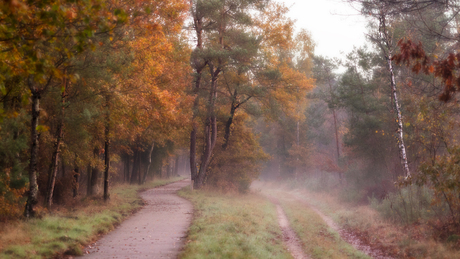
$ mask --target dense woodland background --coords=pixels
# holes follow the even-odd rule
[[[460,4],[456,1],[406,1],[348,0],[360,4],[360,11],[369,21],[367,47],[357,48],[341,60],[314,56],[314,44],[307,30],[296,28],[295,22],[287,16],[288,8],[273,0],[154,0],[148,1],[88,0],[83,1],[65,0],[30,1],[12,0],[0,3],[0,220],[29,217],[52,210],[54,205],[89,196],[110,197],[110,186],[116,182],[142,183],[153,177],[167,177],[190,171],[195,188],[213,188],[225,191],[246,192],[254,179],[282,179],[315,190],[334,190],[341,193],[344,201],[370,204],[390,219],[408,224],[421,220],[434,220],[454,234],[460,230],[460,186],[459,107],[456,93],[460,86],[459,68]]]

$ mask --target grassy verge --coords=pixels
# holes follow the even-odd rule
[[[312,192],[305,190],[296,190],[289,192],[298,198],[308,202],[319,209],[325,214],[333,218],[336,223],[340,226],[353,232],[358,235],[361,239],[372,246],[382,250],[396,258],[430,258],[434,259],[441,258],[460,258],[460,252],[457,248],[435,241],[428,233],[426,225],[420,224],[407,225],[405,226],[393,223],[384,219],[378,212],[367,205],[363,205],[359,206],[348,203],[342,201],[338,193]]]
[[[370,258],[368,256],[352,247],[352,246],[343,240],[336,231],[330,229],[318,214],[306,206],[295,201],[280,200],[282,206],[286,214],[290,221],[291,226],[301,241],[304,249],[312,258],[329,258],[333,259],[350,258]]]
[[[344,241],[336,231],[330,228],[318,214],[308,206],[295,199],[293,194],[285,189],[274,187],[268,184],[264,184],[258,183],[253,186],[255,190],[267,196],[276,197],[288,217],[291,227],[296,233],[301,242],[304,251],[312,258],[329,258],[333,259],[350,258],[371,258],[357,250],[351,245]]]
[[[288,252],[283,248],[282,239],[282,234],[277,221],[276,209],[274,205],[264,198],[258,195],[253,194],[239,195],[224,195],[208,191],[197,191],[183,190],[178,193],[192,202],[195,208],[194,219],[190,228],[187,242],[184,250],[179,257],[182,258],[292,258]]]
[[[98,235],[106,233],[110,231],[127,217],[142,206],[143,202],[137,193],[141,190],[152,188],[172,182],[182,178],[173,178],[165,180],[157,180],[141,185],[130,185],[126,184],[114,186],[111,191],[111,199],[107,204],[99,197],[84,199],[77,203],[70,209],[59,208],[51,215],[47,215],[41,218],[24,221],[10,222],[0,227],[0,258],[52,258],[64,253],[75,255],[81,255],[83,246],[96,239]]]

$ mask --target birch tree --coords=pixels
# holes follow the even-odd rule
[[[410,179],[411,175],[406,148],[404,140],[404,128],[402,111],[398,93],[398,89],[395,78],[394,66],[392,61],[395,48],[395,44],[392,31],[389,25],[390,21],[396,17],[399,13],[394,7],[389,1],[367,0],[352,0],[348,2],[357,2],[363,5],[361,11],[364,16],[368,17],[375,26],[374,31],[368,34],[368,38],[377,45],[386,61],[387,65],[388,75],[391,91],[391,96],[396,114],[395,119],[397,126],[397,131],[396,135],[398,144],[400,159],[406,179]],[[408,8],[415,8],[412,2],[408,0],[407,5],[401,6]]]

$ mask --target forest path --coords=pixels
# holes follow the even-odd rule
[[[276,198],[269,196],[269,200],[276,205],[277,212],[278,216],[278,221],[283,233],[283,239],[284,243],[288,250],[291,254],[294,259],[310,259],[304,252],[301,243],[294,230],[290,226],[289,221],[284,211]]]
[[[312,210],[321,217],[324,222],[332,229],[338,233],[343,240],[353,246],[355,249],[360,251],[372,258],[377,259],[392,259],[392,257],[387,256],[384,252],[377,248],[373,248],[361,240],[358,236],[353,233],[342,228],[334,222],[334,220],[330,217],[321,212],[320,210],[300,197],[298,191],[289,191],[284,189],[279,186],[275,187],[270,183],[263,183],[258,181],[252,184],[251,188],[255,191],[263,192],[261,193],[267,196],[272,202],[276,204],[278,210],[283,208],[280,207],[278,199],[283,200],[294,200],[300,204],[304,205]],[[302,257],[297,257],[291,252],[294,258],[304,258]],[[286,218],[287,222],[289,220]],[[300,242],[299,245],[301,247]]]
[[[82,258],[127,258],[131,259],[138,258],[177,258],[180,250],[183,247],[187,231],[192,219],[193,211],[193,207],[190,202],[176,195],[177,191],[184,187],[192,183],[187,179],[145,191],[140,194],[146,204],[141,210],[129,218],[114,230],[103,237],[86,249],[87,254]]]

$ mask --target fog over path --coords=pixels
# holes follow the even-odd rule
[[[176,258],[184,243],[187,231],[192,219],[193,208],[191,203],[175,194],[180,189],[190,184],[190,180],[186,179],[170,184],[142,192],[141,196],[147,204],[141,210],[126,220],[113,231],[109,233],[87,249],[88,254],[82,257],[86,258]]]

